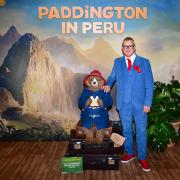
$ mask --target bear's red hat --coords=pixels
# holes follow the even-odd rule
[[[106,81],[100,72],[101,71],[99,71],[95,69],[96,70],[94,70],[88,75],[84,78],[83,83],[84,85],[88,84],[86,82],[90,76],[93,76],[101,78],[103,80],[103,84],[106,84]]]

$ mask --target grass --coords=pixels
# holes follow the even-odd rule
[[[22,129],[27,129],[31,128],[31,126],[24,122],[19,121],[15,120],[4,120],[3,123],[7,126],[15,126],[15,127],[17,130]]]

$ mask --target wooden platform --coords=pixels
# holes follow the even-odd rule
[[[168,149],[164,152],[153,152],[149,151],[148,158],[150,164],[152,169],[151,172],[147,173],[143,172],[135,160],[132,161],[127,164],[121,164],[120,162],[120,167],[118,171],[110,170],[105,171],[99,170],[87,170],[80,174],[70,174],[62,175],[59,169],[59,165],[60,159],[65,153],[67,148],[68,142],[62,141],[59,142],[55,141],[44,141],[40,142],[0,142],[0,180],[180,180],[180,142],[173,147]]]

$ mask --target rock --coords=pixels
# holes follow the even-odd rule
[[[0,112],[2,112],[6,110],[7,108],[12,107],[17,108],[21,108],[19,104],[18,105],[18,101],[17,103],[12,96],[12,94],[5,88],[0,87]]]

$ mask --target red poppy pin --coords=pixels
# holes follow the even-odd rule
[[[140,67],[138,66],[134,66],[134,70],[138,72],[139,73],[143,72],[142,71]]]

